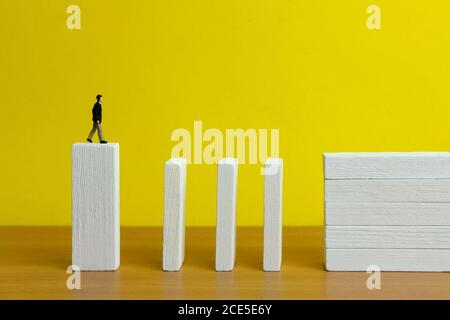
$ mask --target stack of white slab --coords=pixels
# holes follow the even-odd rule
[[[324,154],[325,198],[325,250],[326,270],[331,271],[366,271],[369,266],[376,265],[383,271],[418,271],[429,272],[450,271],[450,153],[417,152],[419,153],[330,153]]]

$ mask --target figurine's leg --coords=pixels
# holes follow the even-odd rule
[[[93,127],[89,134],[88,139],[88,140],[92,140],[93,136],[94,135],[97,128],[96,129],[96,124],[94,121],[93,126]]]
[[[97,124],[98,136],[100,141],[104,141],[103,135],[102,128],[100,123]]]

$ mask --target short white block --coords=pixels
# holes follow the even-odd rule
[[[324,173],[325,179],[400,179],[423,178],[429,178],[450,179],[450,153],[446,152],[363,152],[359,153],[324,153]]]
[[[375,179],[371,180],[325,180],[325,202],[345,202],[349,203],[360,202],[392,202],[396,203],[415,202],[432,202],[441,203],[450,202],[450,179]]]
[[[163,271],[179,271],[183,263],[185,254],[185,214],[186,192],[186,167],[187,161],[183,158],[173,158],[165,162],[164,191],[164,213],[163,258]]]
[[[217,208],[216,237],[216,259],[215,263],[216,271],[230,271],[234,268],[236,251],[236,200],[237,186],[238,160],[234,158],[226,158],[219,161],[218,166]]]
[[[120,179],[119,156],[119,143],[98,144],[76,143],[72,149],[72,264],[77,266],[83,271],[109,271],[118,269],[120,264]]]
[[[369,266],[374,265],[379,266],[381,271],[422,272],[446,272],[450,271],[450,250],[444,249],[326,249],[326,270],[331,271],[361,271],[366,272]]]
[[[326,225],[345,226],[371,226],[375,225],[382,226],[390,226],[397,225],[402,226],[415,225],[428,226],[426,225],[445,226],[450,226],[450,203],[390,203],[376,202],[358,203],[336,202],[325,203],[325,219]]]
[[[416,249],[450,249],[450,226],[325,226],[325,244],[327,249]]]
[[[264,248],[263,267],[264,271],[280,271],[282,258],[282,211],[283,189],[283,160],[279,158],[270,158],[265,162],[264,191]]]

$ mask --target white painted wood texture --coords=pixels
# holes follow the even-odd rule
[[[216,271],[229,271],[233,270],[235,264],[236,244],[236,200],[237,186],[238,160],[235,158],[226,158],[219,161],[218,165],[217,210],[216,235],[216,256],[215,265]]]
[[[119,156],[119,144],[115,143],[101,144],[75,143],[72,148],[72,264],[77,266],[83,271],[110,271],[118,269],[120,264],[120,179]]]
[[[424,178],[439,178],[450,179],[450,153],[446,152],[364,152],[360,153],[324,153],[324,173],[325,179],[401,179]]]
[[[381,271],[395,271],[418,272],[442,272],[450,270],[450,250],[446,249],[326,249],[326,269],[329,271],[367,271],[368,266],[375,265],[380,267]]]
[[[327,202],[325,205],[325,221],[326,225],[346,226],[364,226],[377,225],[381,226],[402,225],[423,225],[450,226],[450,203],[363,203]]]
[[[349,203],[360,202],[408,202],[412,203],[423,202],[450,202],[450,179],[405,179],[401,180],[393,179],[379,179],[375,180],[325,180],[325,202],[345,202]]]
[[[283,183],[283,160],[279,158],[269,158],[265,163],[265,172],[269,174],[264,175],[264,243],[263,266],[263,271],[280,271],[282,259],[282,217]]]
[[[385,153],[324,153],[325,199],[325,245],[326,267],[328,271],[366,271],[370,265],[377,265],[384,271],[450,271],[450,152],[433,152]]]
[[[326,226],[325,231],[325,240],[326,248],[344,248],[381,249],[385,248],[400,249],[450,249],[450,226]]]
[[[186,187],[187,161],[183,158],[173,158],[165,162],[164,189],[164,220],[163,243],[163,271],[179,271],[184,261],[185,251],[185,214],[186,192]]]

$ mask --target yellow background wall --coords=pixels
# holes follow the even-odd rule
[[[96,93],[104,94],[104,129],[107,140],[121,143],[121,225],[161,225],[163,214],[163,165],[175,143],[170,141],[171,132],[177,128],[193,129],[193,120],[202,120],[205,128],[280,128],[281,155],[285,160],[284,221],[286,225],[321,225],[323,217],[322,151],[444,151],[450,148],[450,3],[443,1],[395,1],[205,0],[135,0],[121,1],[99,0],[2,0],[0,4],[0,169],[0,225],[67,225],[71,223],[71,144],[85,139],[91,125],[91,109]],[[216,166],[191,165],[188,174],[187,225],[215,225]],[[239,168],[238,225],[260,225],[262,221],[263,178],[259,174],[260,165],[244,165]],[[380,5],[382,12],[382,31],[371,31],[366,28],[366,7],[371,4]],[[81,6],[81,30],[68,30],[66,9],[71,3]]]

